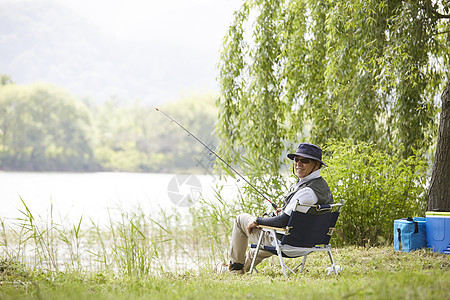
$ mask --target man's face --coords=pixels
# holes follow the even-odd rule
[[[303,178],[310,174],[317,164],[314,160],[300,156],[296,156],[294,159],[295,165],[295,171],[297,175],[299,178]]]

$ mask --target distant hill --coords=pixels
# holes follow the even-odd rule
[[[0,73],[9,75],[16,83],[29,83],[37,81],[51,82],[63,87],[80,96],[89,96],[99,103],[113,95],[128,99],[139,99],[147,103],[159,103],[176,98],[179,93],[179,89],[204,88],[211,90],[216,88],[215,78],[217,73],[214,68],[218,55],[198,52],[192,49],[164,41],[147,42],[121,43],[103,33],[97,28],[69,9],[52,2],[38,1],[30,1],[25,4],[12,2],[0,3]]]

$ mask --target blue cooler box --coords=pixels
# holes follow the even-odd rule
[[[427,227],[426,225],[427,237],[427,247],[431,250],[436,252],[440,252],[446,254],[450,254],[450,212],[426,212],[426,219]]]
[[[407,252],[418,249],[424,248],[427,246],[426,233],[426,218],[413,217],[415,218],[406,218],[402,219],[394,220],[394,247],[396,251],[400,251]]]

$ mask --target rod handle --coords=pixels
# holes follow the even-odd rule
[[[276,210],[277,210],[278,206],[273,202],[271,202],[272,207]]]

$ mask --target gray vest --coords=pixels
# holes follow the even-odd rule
[[[289,203],[292,198],[295,194],[295,193],[301,189],[308,187],[312,189],[318,198],[317,204],[332,204],[334,203],[332,194],[326,181],[321,177],[310,180],[300,185],[294,190],[289,193],[285,198],[283,202],[283,211]],[[318,212],[315,208],[311,208],[306,212],[309,214],[322,214],[325,212]]]

